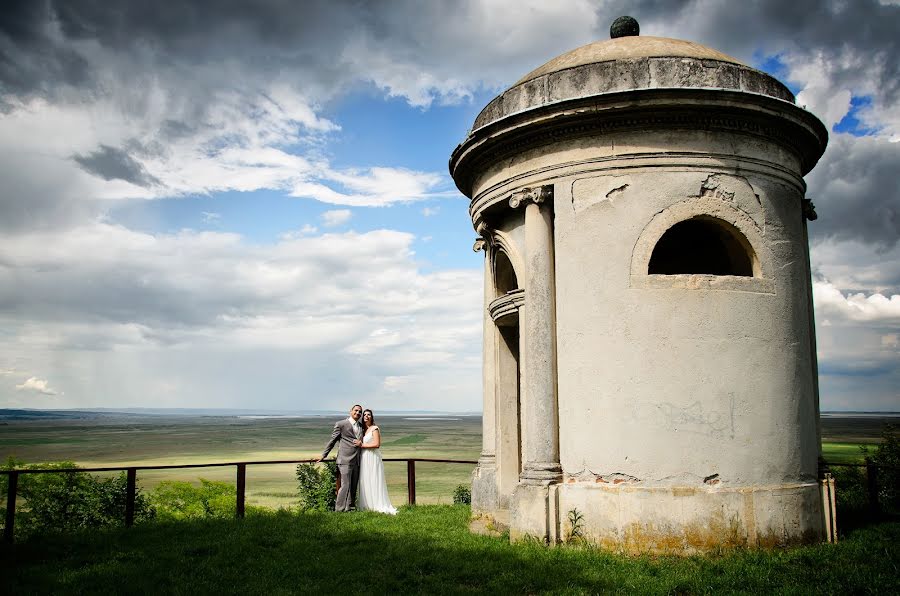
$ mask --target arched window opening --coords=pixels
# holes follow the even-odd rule
[[[666,231],[655,246],[649,262],[648,273],[665,275],[688,274],[725,275],[753,277],[755,256],[749,243],[740,231],[730,224],[722,220],[706,216],[700,216],[677,223]]]
[[[500,250],[496,253],[494,265],[495,281],[498,296],[502,296],[510,291],[518,288],[518,284],[515,272],[509,259],[504,251]]]

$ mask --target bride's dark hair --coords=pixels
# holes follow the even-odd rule
[[[375,422],[374,421],[374,414],[372,410],[370,409],[365,409],[363,412],[362,417],[363,415],[363,421],[365,421],[365,416],[367,412],[370,416],[370,422],[371,422],[369,426],[374,426]]]

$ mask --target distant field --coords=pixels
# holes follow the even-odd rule
[[[29,463],[71,460],[84,467],[223,462],[314,458],[320,455],[337,417],[266,418],[159,416],[105,417],[96,419],[14,421],[0,426],[0,458],[14,457]],[[423,458],[477,460],[481,446],[481,418],[472,416],[417,418],[381,416],[378,422],[383,431],[382,455],[386,458]],[[293,465],[251,466],[247,469],[247,504],[275,507],[295,505],[298,499]],[[451,503],[454,486],[470,481],[473,465],[417,463],[417,500],[426,503]],[[139,485],[150,490],[163,480],[195,480],[201,478],[234,482],[234,467],[222,468],[148,471],[138,473]],[[406,462],[386,462],[386,474],[392,501],[398,505],[406,502]]]
[[[337,417],[271,418],[249,418],[218,416],[104,416],[57,420],[43,419],[0,422],[0,460],[14,457],[29,463],[72,460],[84,467],[198,463],[313,458],[319,456]],[[377,420],[384,433],[382,452],[385,458],[425,458],[477,460],[481,446],[481,418],[476,416],[427,417],[382,417]],[[862,460],[861,444],[873,445],[879,440],[884,423],[898,418],[872,417],[841,417],[829,415],[822,418],[823,454],[827,461],[844,463]],[[298,501],[293,465],[250,466],[247,471],[247,503],[269,507],[292,506]],[[417,497],[422,503],[450,503],[455,485],[470,482],[472,465],[417,463]],[[220,468],[139,472],[138,479],[143,489],[151,489],[164,480],[195,480],[201,478],[234,482],[234,468]],[[404,462],[388,462],[385,467],[392,502],[398,505],[406,501],[406,468]]]
[[[833,414],[825,414],[821,420],[823,457],[827,462],[838,463],[863,463],[864,457],[863,446],[868,447],[870,454],[881,439],[883,427],[887,422],[896,425],[900,422],[900,417],[894,416],[861,415],[855,416],[840,416]]]

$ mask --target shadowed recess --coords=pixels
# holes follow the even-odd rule
[[[753,259],[746,241],[734,227],[721,220],[713,218],[693,218],[677,223],[665,232],[654,248],[649,264],[648,273],[665,275],[688,274],[727,275],[753,277]]]

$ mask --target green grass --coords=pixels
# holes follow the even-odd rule
[[[871,454],[877,445],[852,442],[822,442],[822,453],[825,460],[830,463],[864,463],[864,455],[861,449],[863,446],[867,446]]]
[[[391,445],[389,446],[410,445],[420,443],[426,440],[427,436],[420,434],[415,434],[413,435],[409,435],[393,441],[385,442],[384,445],[386,446]]]
[[[775,551],[744,550],[708,557],[626,557],[579,546],[546,547],[536,544],[511,544],[505,539],[469,534],[467,506],[424,506],[402,509],[396,517],[367,513],[335,514],[294,514],[285,512],[253,515],[244,520],[217,520],[143,525],[132,529],[43,537],[0,549],[0,591],[12,594],[41,593],[240,593],[263,594],[318,593],[378,594],[387,593],[549,593],[572,594],[597,593],[745,593],[830,594],[897,593],[898,587],[900,524],[890,523],[859,530],[837,545],[822,545]]]

